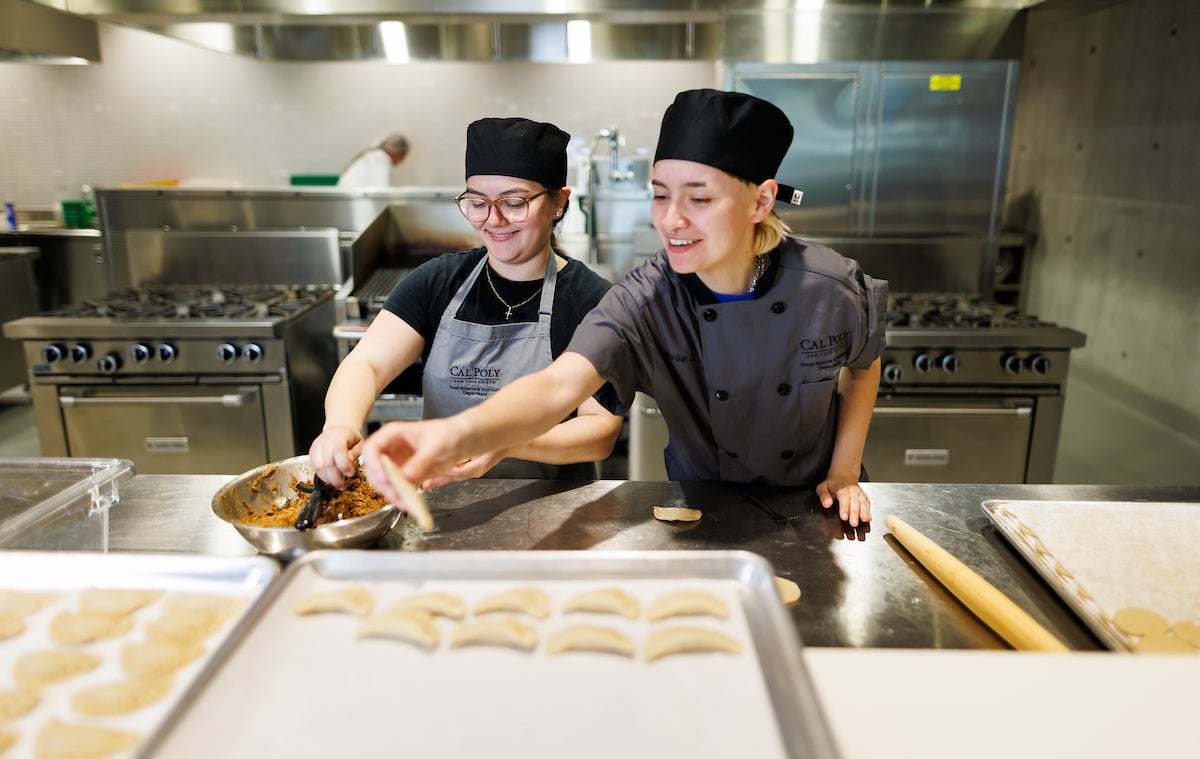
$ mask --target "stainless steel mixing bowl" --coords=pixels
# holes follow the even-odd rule
[[[312,482],[314,471],[307,454],[263,465],[242,474],[222,486],[213,497],[212,510],[219,517],[233,526],[242,537],[262,553],[286,561],[310,550],[337,548],[363,548],[371,546],[392,530],[401,517],[401,512],[392,504],[372,513],[319,526],[302,532],[292,527],[262,527],[242,521],[247,513],[259,513],[297,497],[306,498],[308,494],[295,490],[294,483]]]

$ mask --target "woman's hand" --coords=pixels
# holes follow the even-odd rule
[[[448,473],[432,477],[421,483],[421,488],[427,491],[457,481],[481,477],[507,456],[502,452],[492,452],[479,455],[465,460],[457,465]]]
[[[340,489],[344,487],[347,478],[355,473],[357,460],[362,447],[363,440],[360,431],[348,427],[334,426],[325,430],[315,439],[310,447],[309,456],[317,475],[326,482]]]
[[[871,522],[870,500],[855,477],[842,477],[831,473],[828,478],[819,484],[816,490],[823,508],[831,508],[836,502],[839,508],[839,516],[843,521],[847,521],[851,527],[856,527],[861,523]]]

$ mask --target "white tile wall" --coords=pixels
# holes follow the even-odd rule
[[[102,63],[89,66],[52,66],[18,63],[0,63],[0,197],[26,205],[51,205],[76,193],[81,183],[112,186],[123,181],[218,179],[250,187],[286,184],[292,173],[337,173],[357,151],[393,130],[407,133],[414,150],[392,178],[397,184],[444,185],[461,183],[466,124],[479,117],[517,115],[554,122],[585,145],[600,128],[618,126],[627,137],[629,149],[654,146],[662,113],[679,90],[720,85],[720,73],[714,62],[623,62],[588,64],[480,63],[413,63],[402,65],[357,62],[273,63],[220,54],[135,29],[101,25]]]

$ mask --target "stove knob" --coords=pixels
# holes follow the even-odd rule
[[[92,355],[91,349],[86,344],[75,344],[70,347],[68,352],[72,362],[76,364],[81,364],[87,361]]]
[[[883,367],[882,373],[883,379],[889,383],[893,384],[897,383],[901,380],[903,373],[902,367],[897,363],[892,362]]]
[[[1028,366],[1030,370],[1036,374],[1042,375],[1046,375],[1050,372],[1052,363],[1049,357],[1041,354],[1035,354],[1028,359]]]
[[[164,343],[156,346],[155,354],[160,364],[168,364],[174,361],[177,356],[176,350],[174,346],[169,344]]]
[[[238,351],[236,347],[228,343],[223,343],[217,347],[216,354],[218,361],[225,364],[231,363],[238,357]]]
[[[102,374],[115,374],[121,368],[123,361],[120,354],[113,352],[102,357],[98,360],[97,367]]]
[[[143,364],[148,361],[152,353],[150,348],[143,344],[135,344],[129,348],[130,357],[135,364]]]
[[[1024,367],[1023,361],[1019,355],[1015,354],[1006,354],[1001,359],[1001,365],[1004,371],[1011,375],[1019,375]]]
[[[54,344],[42,346],[41,353],[41,357],[44,363],[51,364],[55,364],[64,359],[66,354],[63,346]]]
[[[242,347],[242,357],[252,364],[259,363],[263,358],[264,352],[261,346],[257,344],[251,343]]]
[[[950,353],[941,358],[940,364],[942,369],[949,374],[957,374],[961,365],[960,359],[955,355],[957,354]]]
[[[926,353],[921,353],[916,356],[913,361],[914,368],[921,374],[928,374],[932,369],[934,365],[934,360],[932,356]]]

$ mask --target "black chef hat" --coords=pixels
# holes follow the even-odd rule
[[[522,118],[483,118],[468,125],[464,176],[493,175],[517,177],[541,183],[544,187],[555,189],[565,186],[567,177],[567,160],[566,149],[570,136],[553,124],[537,122]]]
[[[742,93],[701,89],[680,92],[664,115],[654,160],[679,159],[708,165],[755,184],[774,178],[792,141],[794,130],[787,117],[778,107],[764,100]]]

